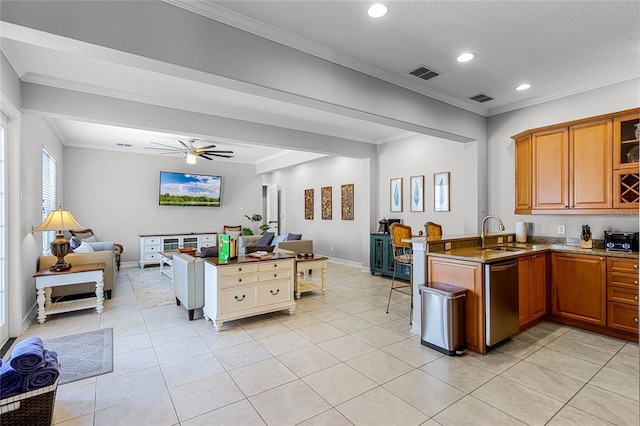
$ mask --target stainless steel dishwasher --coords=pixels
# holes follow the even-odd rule
[[[507,261],[485,265],[485,291],[486,313],[486,346],[492,346],[518,333],[519,329],[519,301],[518,278],[518,264],[517,259],[513,259]]]

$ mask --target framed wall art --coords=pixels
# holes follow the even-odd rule
[[[321,215],[323,220],[332,220],[332,187],[321,187],[321,203],[322,213]]]
[[[390,180],[390,212],[403,212],[403,182],[402,178],[395,178]]]
[[[304,193],[304,207],[305,215],[304,213],[305,220],[314,220],[314,189],[306,189]]]
[[[415,212],[424,212],[424,175],[420,175],[418,176],[412,176],[410,179],[410,211]]]
[[[434,173],[434,210],[437,212],[450,211],[450,172],[443,172],[439,173]]]
[[[354,220],[354,184],[347,184],[341,186],[341,200],[342,220]]]

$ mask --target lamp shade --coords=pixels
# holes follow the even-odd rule
[[[70,212],[59,207],[57,210],[52,210],[44,221],[34,229],[34,232],[45,231],[53,231],[77,229],[81,229],[86,228],[79,224]]]

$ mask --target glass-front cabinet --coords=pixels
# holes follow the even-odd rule
[[[640,196],[640,178],[639,171],[640,147],[639,134],[640,114],[630,114],[614,118],[613,122],[614,126],[614,207],[619,208],[638,208]]]

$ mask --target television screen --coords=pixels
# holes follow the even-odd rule
[[[164,205],[187,206],[198,206],[219,207],[221,199],[221,176],[216,176],[160,171],[159,205]]]

